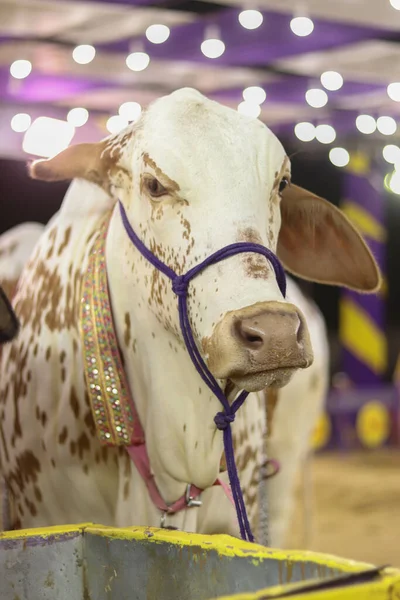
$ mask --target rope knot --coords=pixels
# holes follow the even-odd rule
[[[185,278],[184,276],[176,276],[172,283],[172,289],[175,294],[179,297],[184,297],[187,295],[188,287],[188,283],[189,283]]]
[[[214,418],[214,421],[217,427],[217,429],[222,431],[226,429],[235,419],[235,414],[228,414],[228,415],[222,412],[218,412]]]

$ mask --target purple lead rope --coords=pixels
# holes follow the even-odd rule
[[[187,350],[196,369],[205,383],[220,401],[223,407],[223,411],[217,413],[214,419],[217,428],[223,432],[224,448],[228,473],[242,540],[254,541],[247,515],[234,457],[232,434],[230,425],[234,421],[236,413],[248,396],[248,392],[242,391],[231,405],[205,363],[199,351],[193,336],[188,313],[187,300],[189,282],[193,279],[207,267],[211,265],[241,253],[257,253],[263,255],[273,266],[277,282],[282,295],[286,296],[286,279],[284,270],[279,260],[273,252],[262,245],[244,242],[235,243],[219,250],[191,269],[185,274],[179,276],[152,253],[137,236],[130,224],[123,206],[119,201],[120,212],[123,224],[129,238],[142,255],[158,270],[168,277],[172,282],[172,290],[177,295],[180,325]]]

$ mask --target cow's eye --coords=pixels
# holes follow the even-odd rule
[[[281,181],[279,187],[279,194],[282,194],[285,189],[289,184],[289,180],[287,177],[283,177]]]
[[[147,190],[151,197],[155,198],[159,198],[168,193],[166,189],[156,178],[152,177],[147,177],[145,180],[145,186]]]

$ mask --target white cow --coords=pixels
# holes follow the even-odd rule
[[[189,483],[203,490],[201,508],[190,507],[167,517],[167,524],[190,531],[238,533],[235,512],[221,486],[216,486],[223,449],[222,433],[215,428],[214,417],[222,408],[194,368],[184,344],[178,318],[177,301],[169,280],[144,259],[127,236],[117,199],[121,202],[131,227],[151,251],[180,275],[220,248],[238,241],[256,242],[276,252],[288,270],[309,279],[371,292],[380,284],[379,271],[365,243],[343,214],[330,204],[290,183],[290,162],[277,138],[262,123],[207,99],[194,90],[183,89],[153,103],[137,123],[99,143],[73,146],[50,160],[33,163],[32,176],[46,180],[74,179],[59,212],[50,222],[21,277],[14,305],[23,327],[17,340],[4,347],[0,372],[0,454],[3,473],[13,497],[17,518],[13,525],[27,527],[63,523],[94,521],[116,526],[139,525],[159,526],[163,513],[150,499],[146,483],[123,447],[100,446],[98,436],[123,442],[132,422],[119,420],[130,405],[120,401],[131,390],[145,438],[151,474],[159,495],[168,505],[184,497]],[[195,341],[214,376],[231,401],[242,388],[251,392],[233,424],[237,463],[252,526],[257,531],[259,472],[265,457],[265,405],[260,393],[267,385],[284,386],[298,369],[311,365],[312,353],[306,321],[298,307],[283,297],[267,259],[255,254],[241,254],[209,267],[190,283],[188,306]],[[109,290],[116,340],[110,332],[106,292]],[[102,321],[98,341],[93,320]],[[127,380],[117,379],[123,371]]]

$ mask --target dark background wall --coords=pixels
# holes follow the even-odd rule
[[[50,184],[32,180],[28,177],[25,163],[11,160],[0,160],[0,233],[21,222],[31,220],[45,223],[58,210],[69,183],[56,183]],[[389,363],[387,378],[391,377],[397,355],[400,350],[400,282],[398,257],[400,256],[400,197],[386,194],[382,197],[387,206],[388,245],[387,252],[388,301],[387,306],[387,330],[389,345]],[[297,184],[310,189],[315,193],[326,198],[336,205],[340,205],[341,191],[341,172],[328,161],[327,152],[305,152],[296,153],[292,158],[292,177]],[[340,290],[336,288],[301,282],[303,289],[313,296],[323,312],[329,329],[332,358],[332,373],[340,369],[340,348],[338,340],[338,305]],[[289,156],[294,149],[288,142],[285,146]]]

